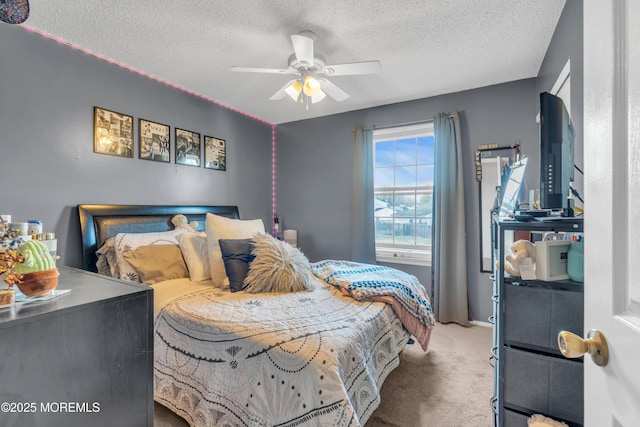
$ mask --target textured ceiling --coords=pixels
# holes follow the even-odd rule
[[[253,0],[30,0],[31,15],[23,25],[63,40],[262,119],[276,124],[454,92],[536,76],[566,0]],[[236,73],[230,71],[231,66],[286,68],[289,55],[293,52],[289,36],[309,29],[316,34],[315,49],[324,56],[328,64],[378,60],[382,62],[382,73],[375,75],[331,77],[331,81],[352,95],[341,103],[328,98],[307,110],[287,98],[272,102],[268,99],[292,77],[287,75]]]

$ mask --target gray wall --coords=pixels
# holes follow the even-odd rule
[[[535,118],[539,108],[539,93],[550,90],[569,57],[571,58],[572,116],[576,133],[576,163],[582,167],[583,88],[583,47],[582,0],[568,0],[536,79],[531,79],[436,97],[281,125],[277,126],[278,192],[278,209],[286,227],[299,229],[299,244],[310,259],[337,258],[349,259],[351,247],[352,151],[352,130],[356,125],[381,126],[431,119],[436,112],[460,111],[465,171],[465,189],[468,274],[470,319],[484,321],[491,315],[491,282],[488,274],[479,272],[479,251],[478,186],[474,178],[474,151],[477,146],[490,143],[505,145],[521,140],[523,154],[529,158],[526,183],[528,188],[539,188],[539,130]],[[396,264],[391,265],[417,276],[425,286],[430,286],[431,276],[430,268]],[[577,188],[581,190],[581,178],[576,174]]]
[[[75,206],[83,203],[155,204],[201,204],[238,205],[243,218],[261,218],[269,225],[271,213],[271,126],[144,77],[18,27],[0,23],[0,181],[2,185],[0,213],[13,215],[13,220],[42,219],[46,230],[57,233],[63,263],[77,267],[81,264],[79,227]],[[227,172],[177,165],[172,157],[171,164],[138,159],[138,117],[170,125],[173,157],[174,128],[178,127],[227,140]],[[93,106],[98,106],[134,116],[135,152],[133,159],[93,153]]]
[[[538,152],[538,131],[536,121],[536,83],[534,78],[509,83],[435,97],[280,125],[276,127],[278,172],[278,211],[286,227],[299,229],[299,244],[306,255],[313,261],[328,258],[351,259],[351,224],[353,140],[352,130],[356,125],[383,126],[421,120],[431,120],[436,113],[459,110],[461,122],[465,191],[468,275],[470,312],[472,319],[486,321],[491,314],[491,283],[487,273],[480,273],[479,244],[479,205],[478,184],[475,180],[474,151],[480,145],[492,143],[506,145],[521,141],[523,153],[537,164]],[[417,276],[424,285],[430,286],[430,268],[397,264],[393,266]]]

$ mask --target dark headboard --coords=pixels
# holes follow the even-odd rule
[[[82,241],[82,269],[96,272],[97,251],[108,237],[112,237],[119,233],[140,233],[166,231],[173,229],[172,219],[174,215],[181,214],[186,215],[189,221],[198,221],[198,230],[204,230],[206,213],[211,213],[231,218],[239,218],[238,206],[173,206],[151,205],[95,205],[83,204],[77,206],[80,222]]]

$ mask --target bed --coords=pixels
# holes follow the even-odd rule
[[[344,264],[326,263],[313,265],[318,270],[311,277],[312,289],[305,292],[259,294],[232,292],[210,280],[195,281],[187,277],[159,281],[151,285],[154,289],[154,399],[183,418],[192,426],[363,426],[380,402],[379,389],[388,375],[399,363],[398,356],[411,336],[401,321],[402,306],[395,300],[367,297],[370,288],[350,292],[345,281],[332,285],[329,279],[341,277],[332,266],[343,270]],[[144,234],[169,232],[173,229],[172,218],[180,214],[198,222],[197,230],[204,230],[208,214],[240,221],[236,206],[167,206],[79,205],[78,212],[81,226],[83,269],[97,271],[98,253],[111,238],[136,233]],[[432,325],[422,325],[420,343],[426,350]],[[354,299],[358,292],[364,293],[362,302]]]

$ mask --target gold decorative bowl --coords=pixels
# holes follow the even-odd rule
[[[27,296],[33,297],[38,296],[47,295],[57,287],[59,273],[57,268],[47,270],[24,274],[22,279],[22,283],[18,283],[17,285],[20,291]]]

